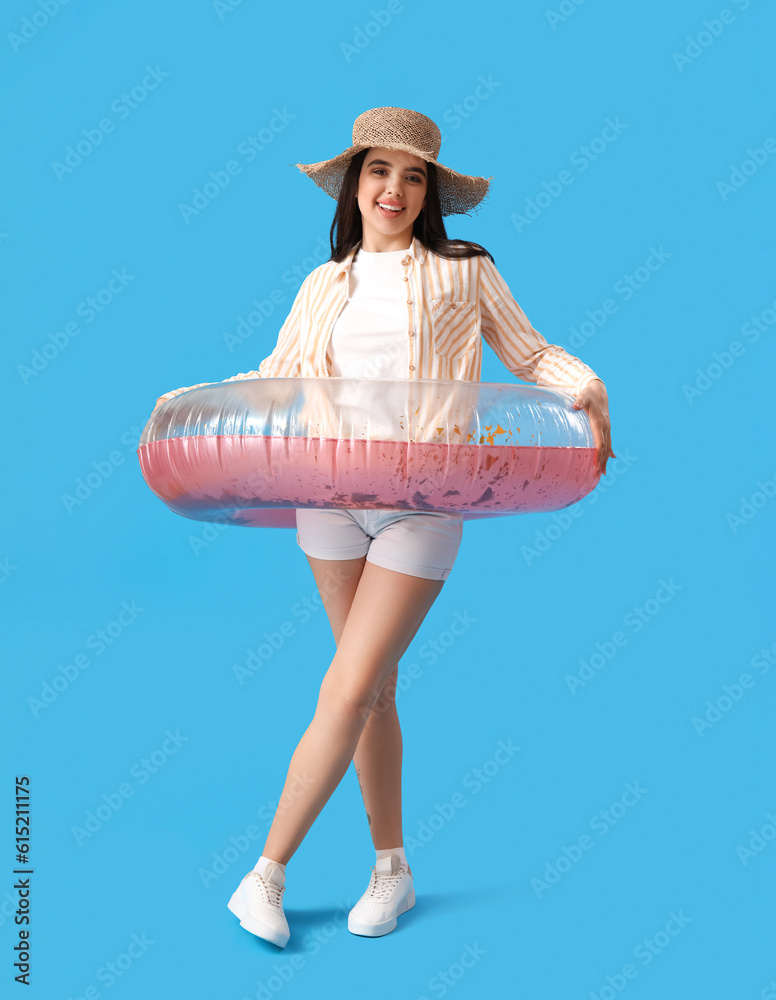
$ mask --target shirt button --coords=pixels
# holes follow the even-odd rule
[[[404,276],[406,277],[403,277],[403,281],[407,282],[408,281],[408,277]]]
[[[411,330],[408,332],[410,337],[413,337],[414,335],[414,331]]]
[[[452,303],[451,306],[452,309],[455,309],[456,307],[456,303]]]
[[[414,365],[410,365],[409,368],[410,371],[414,371],[415,370],[415,366]]]

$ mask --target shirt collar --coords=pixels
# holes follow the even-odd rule
[[[426,249],[414,235],[413,235],[410,247],[406,251],[408,256],[418,263],[422,263],[426,253]],[[348,272],[352,263],[356,253],[361,246],[361,239],[352,249],[344,259],[335,266],[335,274],[338,275],[343,272]]]

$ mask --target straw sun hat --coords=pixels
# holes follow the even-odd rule
[[[480,203],[487,194],[491,177],[487,178],[461,174],[437,162],[441,141],[441,131],[431,119],[415,111],[392,107],[382,107],[365,111],[355,119],[352,136],[353,144],[337,156],[317,163],[295,165],[337,201],[345,173],[353,157],[364,148],[379,147],[403,150],[435,164],[437,170],[438,190],[442,215],[463,214]]]

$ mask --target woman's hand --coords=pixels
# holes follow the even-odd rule
[[[599,378],[588,383],[577,396],[573,405],[576,409],[584,408],[588,415],[597,451],[597,470],[602,474],[606,474],[606,465],[609,458],[616,458],[611,447],[611,434],[608,403],[608,395],[604,384]]]

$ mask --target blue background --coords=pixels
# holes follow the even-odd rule
[[[775,789],[771,731],[776,687],[772,568],[776,493],[772,400],[776,327],[773,238],[776,120],[771,99],[774,10],[764,3],[731,3],[728,24],[712,2],[428,4],[376,4],[67,3],[6,3],[2,18],[2,296],[6,308],[3,561],[5,760],[0,812],[2,991],[13,992],[13,787],[15,775],[30,775],[32,802],[32,997],[393,997],[674,998],[776,998],[773,901]],[[448,235],[482,242],[537,330],[592,366],[608,385],[615,455],[596,491],[567,512],[467,522],[456,567],[402,662],[403,693],[405,837],[419,901],[389,937],[371,941],[348,934],[344,916],[365,889],[374,855],[352,767],[289,865],[285,902],[293,939],[282,953],[241,929],[225,902],[259,855],[292,751],[309,721],[334,645],[307,563],[290,530],[217,529],[175,516],[144,485],[135,454],[137,439],[160,393],[254,369],[270,352],[302,276],[323,261],[335,203],[292,165],[331,157],[348,145],[355,116],[380,104],[425,112],[443,129],[441,163],[493,179],[490,199],[471,217],[448,217]],[[258,299],[286,295],[264,325],[232,352],[223,339]],[[257,673],[239,685],[232,668],[285,622],[287,635]],[[180,208],[232,159],[241,171],[188,222]],[[524,227],[514,219],[566,169],[574,179]],[[106,117],[112,128],[69,171],[54,166]],[[237,149],[281,113],[284,125],[250,163]],[[91,318],[81,304],[107,287],[114,270],[132,277]],[[471,623],[434,661],[430,648],[459,613]],[[627,126],[593,159],[585,154],[610,118]],[[573,333],[609,298],[618,308],[582,340]],[[515,381],[487,348],[483,381]],[[503,765],[490,765],[500,741],[521,748]],[[655,248],[664,258],[659,269],[639,272]],[[102,805],[100,826],[77,834]],[[57,677],[56,698],[35,707]],[[626,299],[627,274],[643,276]],[[112,983],[106,965],[125,966]]]

